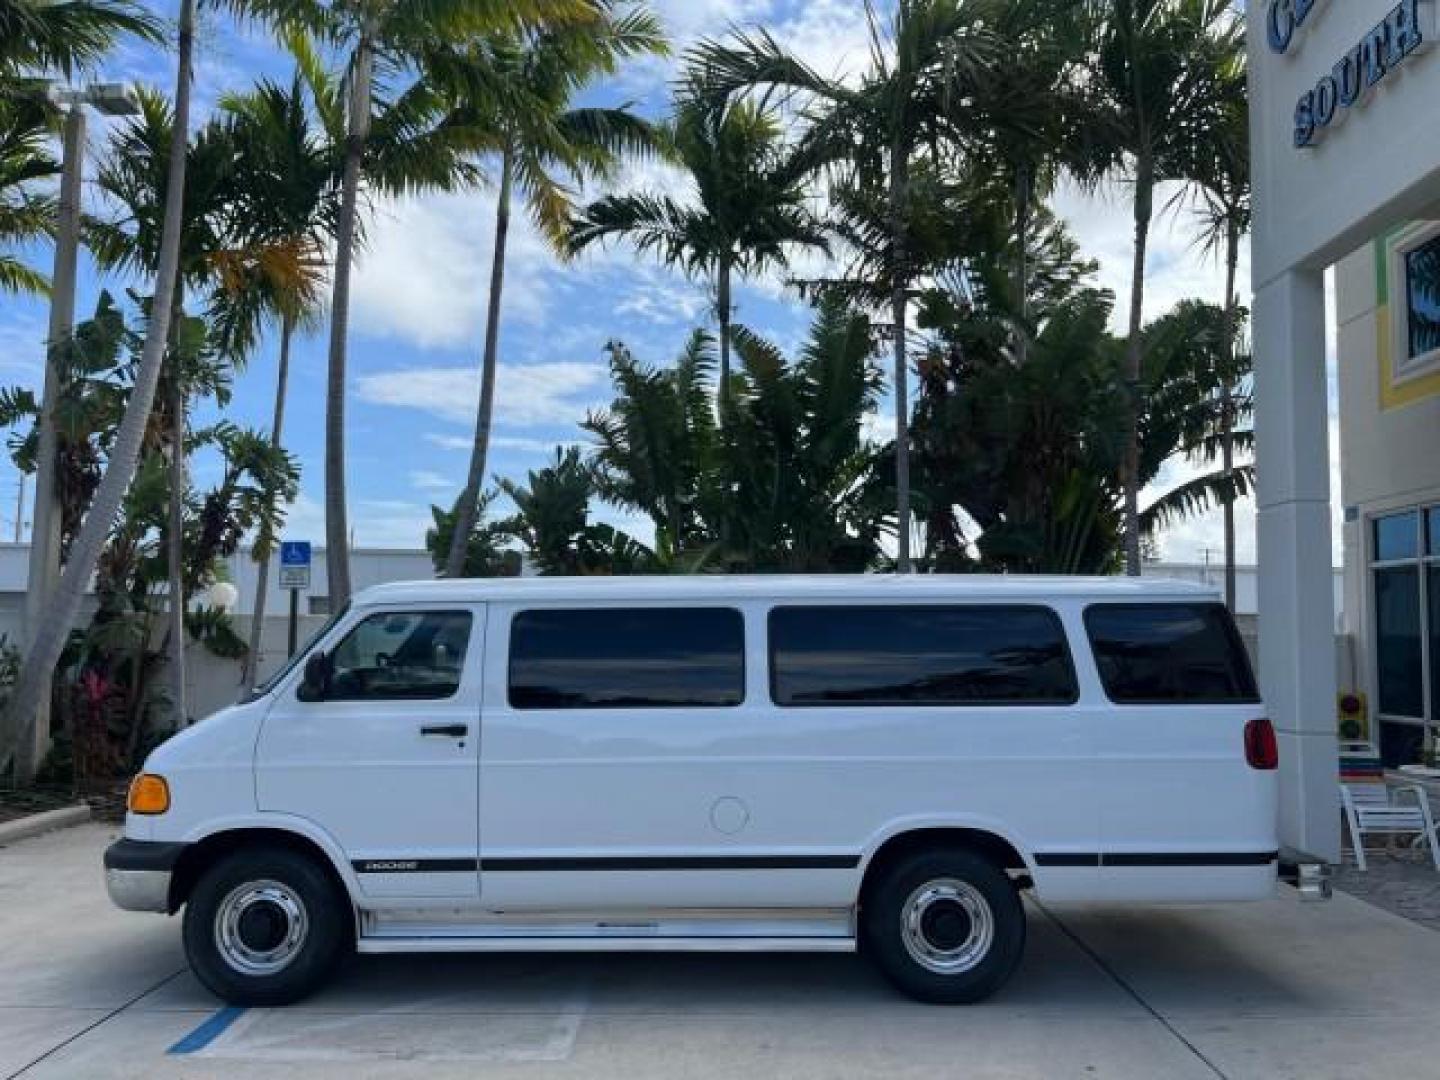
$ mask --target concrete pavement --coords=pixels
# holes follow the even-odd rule
[[[1031,909],[1029,950],[1016,979],[992,1002],[972,1008],[926,1007],[900,999],[859,958],[843,956],[467,956],[355,958],[317,998],[285,1010],[222,1010],[185,969],[177,920],[118,912],[105,899],[98,856],[114,830],[91,824],[0,849],[0,1077],[494,1077],[506,1080],[766,1077],[1197,1078],[1407,1078],[1440,1074],[1440,934],[1342,895],[1327,904],[1299,905],[1289,891],[1263,904],[1165,909]]]

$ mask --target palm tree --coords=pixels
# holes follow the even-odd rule
[[[1217,73],[1218,85],[1230,87],[1217,95],[1213,121],[1205,139],[1195,141],[1196,159],[1187,171],[1198,190],[1202,246],[1223,259],[1225,288],[1226,336],[1225,358],[1232,375],[1221,380],[1220,399],[1223,472],[1228,476],[1234,471],[1235,373],[1241,321],[1240,299],[1236,289],[1241,240],[1250,231],[1251,199],[1248,138],[1249,120],[1243,54],[1218,58],[1223,66]],[[1235,522],[1233,494],[1227,491],[1222,498],[1224,541],[1224,581],[1226,604],[1233,610],[1236,597]]]
[[[1140,453],[1137,419],[1144,358],[1143,309],[1147,249],[1157,183],[1167,179],[1185,179],[1183,164],[1192,141],[1202,137],[1205,122],[1218,100],[1215,57],[1244,52],[1243,24],[1227,0],[1090,0],[1098,36],[1092,76],[1104,138],[1096,150],[1100,161],[1125,175],[1132,187],[1134,242],[1125,380],[1132,403],[1126,420],[1127,446],[1121,477],[1125,492],[1125,564],[1130,576],[1141,574],[1139,495]]]
[[[809,335],[793,362],[787,363],[779,348],[743,327],[736,328],[736,349],[744,368],[730,420],[731,430],[723,446],[726,498],[719,503],[726,516],[727,557],[733,565],[749,571],[820,572],[862,572],[878,562],[881,524],[889,512],[872,481],[878,463],[876,451],[865,436],[864,420],[873,413],[883,377],[873,360],[877,344],[868,318],[833,294],[817,303]]]
[[[1030,332],[1028,250],[1033,216],[1053,190],[1062,169],[1082,172],[1086,167],[1085,22],[1086,8],[1069,0],[1027,0],[996,6],[996,35],[1003,43],[1004,62],[993,65],[976,88],[976,100],[961,103],[959,138],[974,147],[973,182],[984,188],[993,188],[997,204],[1010,206],[1013,217],[1014,282],[1010,304],[1020,323],[1016,352],[1023,361]],[[973,136],[975,111],[983,114],[985,131],[977,141]]]
[[[221,264],[222,291],[230,301],[221,308],[238,324],[222,336],[244,340],[257,335],[261,322],[278,322],[278,362],[270,441],[277,450],[282,444],[292,342],[296,332],[316,328],[322,306],[327,245],[334,230],[339,173],[339,131],[327,130],[324,104],[312,113],[305,100],[307,83],[316,101],[333,102],[336,90],[323,71],[303,62],[288,87],[265,80],[246,93],[226,96],[221,102],[227,136],[247,165],[234,215],[248,236],[243,251],[259,249],[272,257],[230,259]],[[257,561],[257,580],[248,645],[240,681],[248,688],[256,682],[268,586],[269,562],[276,539],[273,529],[258,532],[251,550]]]
[[[53,198],[34,189],[36,184],[53,176],[59,168],[50,155],[48,146],[50,134],[47,112],[38,102],[14,98],[0,98],[0,293],[47,293],[49,286],[48,279],[16,256],[9,254],[3,249],[51,235],[54,229],[55,207]]]
[[[493,411],[506,250],[512,200],[516,187],[536,227],[556,248],[563,248],[572,208],[572,195],[565,185],[609,175],[622,152],[648,153],[656,149],[653,129],[625,108],[575,107],[574,101],[596,78],[613,73],[622,59],[643,54],[663,54],[667,47],[657,19],[645,8],[614,10],[610,0],[603,0],[590,17],[532,31],[489,37],[466,49],[433,58],[427,66],[431,76],[445,81],[456,95],[459,124],[473,124],[481,151],[499,156],[499,185],[479,398],[472,451],[465,485],[458,500],[444,572],[447,577],[461,576],[480,507]]]
[[[706,95],[722,100],[757,88],[799,93],[811,99],[819,115],[807,134],[804,153],[810,160],[834,162],[844,184],[883,193],[889,227],[885,262],[890,266],[890,311],[896,427],[895,462],[898,570],[910,572],[910,471],[907,324],[912,285],[922,270],[909,249],[910,177],[917,163],[940,164],[937,158],[984,130],[979,109],[965,110],[999,54],[991,18],[994,0],[899,0],[887,25],[871,4],[866,7],[872,45],[870,66],[854,88],[842,81],[824,78],[782,50],[766,32],[740,37],[734,45],[705,43],[694,52],[695,81]]]
[[[62,4],[49,0],[0,0],[0,89],[6,79],[15,79],[25,74],[58,72],[67,77],[92,65],[109,52],[118,37],[130,34],[157,41],[161,23],[141,6],[126,0],[68,0]]]
[[[241,156],[253,149],[236,143],[233,129],[218,121],[207,123],[186,146],[186,215],[179,243],[180,286],[205,296],[219,336],[220,360],[236,367],[243,364],[253,342],[254,298],[266,292],[266,283],[308,278],[312,291],[317,285],[313,253],[298,250],[260,227],[273,207],[259,206],[247,196],[260,179],[260,161]],[[141,94],[141,112],[135,121],[119,129],[97,174],[97,187],[120,209],[118,218],[89,223],[90,245],[102,267],[153,274],[161,236],[159,208],[163,205],[173,124],[168,104],[155,93]],[[170,570],[170,611],[169,646],[172,703],[182,723],[185,715],[185,640],[184,515],[186,424],[190,391],[186,383],[179,332],[184,324],[180,291],[174,295],[164,411],[168,420],[171,481],[166,547]]]
[[[517,513],[499,525],[506,535],[516,537],[524,546],[531,562],[541,575],[590,576],[663,572],[669,568],[655,553],[628,534],[607,524],[590,521],[591,502],[597,493],[595,468],[583,458],[580,448],[572,445],[563,449],[557,447],[553,461],[542,469],[529,471],[525,484],[502,478],[500,488],[516,505]]]
[[[613,505],[646,514],[654,524],[656,556],[665,564],[693,556],[719,543],[718,521],[723,494],[720,488],[720,442],[708,384],[715,364],[713,337],[703,330],[694,330],[674,364],[660,370],[640,363],[620,341],[606,346],[616,397],[608,408],[590,412],[581,426],[597,441],[592,456],[596,492]]]
[[[105,474],[46,609],[48,616],[32,636],[9,702],[0,753],[0,764],[15,753],[19,777],[31,776],[38,747],[30,746],[37,704],[48,689],[55,667],[111,527],[133,478],[165,357],[173,302],[177,292],[191,86],[196,0],[181,0],[178,27],[177,71],[174,116],[152,310],[132,392],[114,441]]]
[[[68,77],[95,64],[125,33],[156,41],[160,23],[144,9],[125,0],[70,0],[64,4],[43,0],[0,0],[0,249],[52,234],[55,211],[54,199],[33,189],[35,184],[58,174],[60,167],[48,151],[55,113],[44,97],[45,76],[53,72]],[[18,258],[0,250],[0,292],[47,292],[48,280]]]
[[[630,240],[640,252],[654,252],[666,266],[683,268],[687,274],[704,277],[713,284],[719,333],[719,398],[722,411],[726,405],[731,373],[732,277],[750,277],[788,265],[791,248],[829,249],[820,224],[808,210],[804,171],[797,160],[783,152],[778,118],[754,104],[741,101],[727,107],[689,96],[682,100],[664,135],[693,189],[694,202],[683,202],[663,193],[611,194],[589,205],[573,224],[568,242],[573,253],[620,236]]]
[[[358,0],[343,4],[320,3],[315,0],[236,0],[249,14],[327,42],[343,59],[346,73],[345,132],[330,311],[325,434],[325,487],[327,574],[331,610],[340,610],[352,593],[345,477],[345,408],[350,286],[356,247],[361,183],[377,110],[388,111],[404,131],[413,132],[409,176],[392,186],[373,173],[366,178],[373,189],[388,193],[432,186],[451,187],[471,180],[472,174],[460,166],[463,155],[456,128],[446,124],[446,103],[427,79],[415,77],[428,57],[450,48],[436,43],[471,40],[491,33],[517,33],[551,21],[586,17],[599,0]]]

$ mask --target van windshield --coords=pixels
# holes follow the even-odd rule
[[[292,657],[267,679],[239,698],[241,704],[249,703],[269,694],[281,682],[308,656],[314,645],[326,635],[348,612],[350,606],[348,602],[336,612],[298,648]]]

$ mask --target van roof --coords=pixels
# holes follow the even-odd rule
[[[1193,582],[1156,578],[1019,575],[908,575],[884,574],[813,575],[696,575],[477,578],[392,582],[368,588],[354,595],[355,606],[403,603],[510,601],[619,601],[789,599],[937,600],[1102,598],[1111,600],[1218,599],[1217,588]]]

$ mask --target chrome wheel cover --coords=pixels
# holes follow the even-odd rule
[[[304,903],[290,886],[272,879],[243,883],[231,891],[218,906],[214,922],[214,939],[217,950],[228,966],[241,974],[249,976],[266,976],[278,973],[290,964],[301,951],[308,937],[308,916]]]
[[[952,878],[941,878],[924,883],[910,894],[901,909],[901,937],[908,956],[926,970],[939,975],[955,975],[971,971],[985,959],[994,943],[995,919],[991,907],[981,892],[968,882]]]

